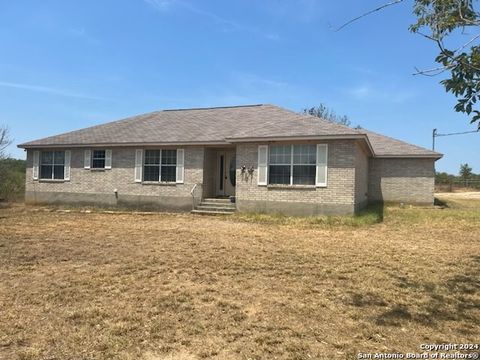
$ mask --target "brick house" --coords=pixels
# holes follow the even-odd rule
[[[150,207],[167,210],[191,210],[193,206],[200,210],[281,213],[296,215],[334,214],[351,214],[366,206],[370,202],[396,202],[432,204],[434,197],[434,163],[443,155],[426,149],[362,129],[354,129],[311,116],[298,114],[272,105],[252,105],[197,109],[166,110],[150,113],[21,144],[27,153],[26,188],[26,203],[68,203]]]

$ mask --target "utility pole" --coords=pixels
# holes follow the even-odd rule
[[[433,129],[432,134],[432,149],[434,152],[435,148],[435,139],[437,135],[437,129],[435,129],[437,128]]]

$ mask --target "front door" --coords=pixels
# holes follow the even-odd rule
[[[236,170],[236,159],[234,150],[226,150],[224,151],[219,151],[217,154],[217,167],[216,196],[235,196]]]

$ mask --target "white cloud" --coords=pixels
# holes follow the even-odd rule
[[[150,5],[156,9],[160,11],[165,11],[169,9],[175,1],[176,0],[144,0],[146,3]]]
[[[96,38],[90,35],[84,27],[80,27],[76,28],[77,27],[72,27],[67,30],[69,35],[74,38],[82,40],[92,44],[100,44],[100,41]]]
[[[73,98],[93,100],[107,100],[109,99],[78,93],[63,89],[59,89],[45,86],[28,84],[11,82],[0,81],[0,87],[11,88],[43,93]]]
[[[348,89],[346,91],[350,96],[357,100],[362,101],[380,101],[396,103],[402,103],[407,101],[414,97],[416,92],[408,89],[402,89],[395,85],[384,86],[382,85],[377,86],[373,86],[369,84],[360,84],[362,85],[355,86]]]
[[[244,31],[260,35],[270,40],[277,41],[280,39],[279,34],[264,32],[257,28],[256,27],[244,25],[235,21],[225,18],[213,12],[205,10],[192,4],[190,2],[178,0],[143,0],[148,4],[160,12],[165,12],[170,10],[175,6],[180,7],[192,13],[208,19],[221,26],[223,31]]]
[[[352,96],[358,99],[363,99],[368,97],[371,96],[372,92],[372,90],[369,86],[365,85],[362,85],[351,89],[350,92]]]
[[[321,15],[320,6],[320,1],[316,0],[266,0],[259,3],[269,15],[285,21],[292,21],[304,23],[310,23],[318,20],[319,16]]]

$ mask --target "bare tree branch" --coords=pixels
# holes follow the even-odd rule
[[[478,34],[473,37],[467,42],[463,45],[454,51],[454,52],[458,52],[462,50],[469,45],[475,41],[480,37],[480,34]]]
[[[4,157],[5,155],[4,151],[10,144],[11,146],[12,141],[10,138],[9,134],[9,130],[7,126],[0,126],[0,159]]]
[[[354,22],[358,21],[359,20],[364,17],[371,15],[371,14],[379,11],[387,7],[395,5],[404,1],[405,0],[394,0],[381,6],[367,12],[350,20],[339,27],[335,30],[337,32],[341,30]]]
[[[411,75],[417,76],[416,75],[432,76],[430,77],[432,77],[436,76],[442,73],[451,69],[453,67],[451,66],[444,66],[440,67],[422,70],[415,67],[416,72]]]
[[[454,56],[450,55],[449,54],[446,50],[443,44],[442,40],[439,39],[428,35],[421,32],[416,32],[420,35],[426,38],[435,42],[439,48],[441,53],[448,57],[450,59],[454,62],[459,63],[474,70],[479,71],[480,71],[480,68],[477,67],[459,60],[459,59]]]

